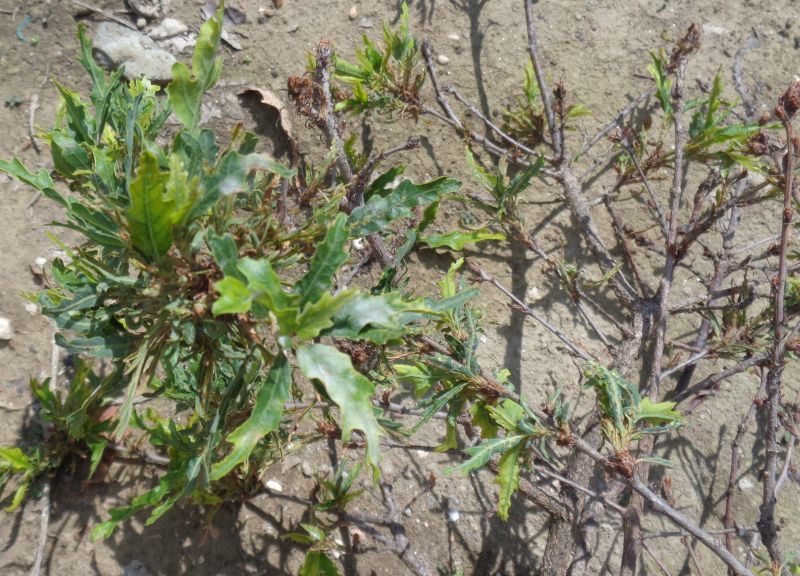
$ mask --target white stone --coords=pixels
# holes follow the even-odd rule
[[[704,33],[711,34],[723,35],[728,33],[728,30],[723,27],[715,25],[709,24],[703,24],[702,28]]]
[[[275,492],[281,492],[283,491],[282,484],[279,482],[273,479],[269,480],[268,479],[265,483],[266,488]]]
[[[47,259],[43,257],[37,257],[34,262],[31,266],[31,271],[34,275],[38,276],[42,276],[44,272],[44,268],[47,263]]]
[[[139,30],[144,29],[147,24],[147,20],[143,17],[141,17],[136,20],[136,26]]]
[[[448,39],[455,41],[461,40],[459,34],[455,33],[448,34]]]
[[[738,483],[739,489],[744,492],[751,492],[756,487],[752,480],[747,477],[742,477]]]
[[[450,60],[447,56],[443,54],[439,54],[437,57],[437,62],[442,65],[444,65],[448,64]]]
[[[137,78],[144,76],[153,81],[163,83],[171,80],[171,69],[176,60],[172,54],[157,47],[152,39],[141,33],[129,29],[113,22],[103,22],[98,27],[93,41],[95,49],[103,63],[108,67],[118,68],[125,66],[125,76],[130,79]]]
[[[526,294],[526,298],[530,301],[537,301],[541,299],[541,295],[538,287],[534,286],[527,290]]]
[[[10,319],[4,317],[0,317],[0,340],[10,340],[14,337],[14,333],[12,328]]]
[[[350,20],[354,20],[356,19],[358,15],[358,10],[357,8],[354,4],[350,9],[348,15],[348,16]]]
[[[452,523],[455,523],[459,521],[460,517],[460,513],[458,510],[454,509],[450,509],[448,512],[448,521]]]
[[[24,307],[26,311],[30,314],[34,316],[39,314],[39,308],[37,304],[33,302],[27,302]]]
[[[166,18],[150,30],[148,34],[152,38],[156,40],[161,40],[173,37],[188,31],[188,26],[179,20],[172,18]]]

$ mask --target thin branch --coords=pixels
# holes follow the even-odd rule
[[[633,162],[638,172],[650,199],[650,203],[652,208],[655,212],[665,240],[668,238],[669,234],[667,224],[662,207],[652,188],[650,181],[643,169],[634,151],[628,138],[623,134],[619,141]]]
[[[777,500],[780,491],[785,482],[788,477],[793,457],[793,453],[797,438],[794,434],[791,434],[789,440],[786,451],[786,455],[784,460],[784,464],[780,474],[776,482],[774,492],[775,499]]]
[[[484,122],[484,124],[504,140],[516,148],[531,156],[537,156],[536,152],[523,144],[506,133],[481,112],[476,106],[462,97],[454,87],[449,86],[446,91],[451,94],[475,116]]]
[[[334,102],[331,91],[330,80],[330,66],[332,55],[332,48],[330,42],[323,40],[317,46],[315,76],[317,81],[321,87],[324,95],[326,134],[329,146],[333,145],[336,150],[336,164],[342,178],[348,183],[353,181],[354,175],[346,155],[343,141],[334,109]]]
[[[329,146],[334,146],[336,150],[336,162],[337,168],[343,180],[350,185],[354,179],[353,169],[350,165],[344,148],[344,144],[336,117],[330,83],[330,66],[332,55],[332,48],[329,41],[322,40],[317,47],[315,74],[316,80],[322,89],[325,108],[325,132]],[[377,232],[367,235],[367,240],[372,250],[373,255],[377,258],[383,268],[391,268],[395,266],[395,260],[386,248],[382,238]]]
[[[528,45],[530,60],[532,64],[538,85],[551,138],[551,145],[557,158],[563,158],[563,144],[559,127],[557,124],[552,104],[552,97],[546,83],[544,73],[542,69],[538,52],[536,30],[534,26],[532,0],[525,0],[524,4],[527,27]]]
[[[117,16],[98,7],[80,0],[72,0],[72,3],[91,12],[96,13],[125,27],[138,32],[138,30],[135,25],[128,21],[118,17]]]
[[[108,449],[121,454],[125,457],[130,457],[151,464],[164,467],[168,466],[170,462],[170,458],[148,452],[135,448],[130,448],[121,444],[109,442],[106,447]]]
[[[641,547],[647,552],[654,561],[661,571],[664,576],[672,576],[662,563],[655,555],[647,543],[643,538],[641,542]]]
[[[41,500],[42,505],[39,536],[36,552],[35,561],[29,576],[40,576],[45,551],[47,543],[50,514],[50,502],[51,482],[48,480],[44,485]]]
[[[592,355],[585,351],[572,342],[564,333],[536,313],[495,278],[487,273],[474,262],[469,261],[468,265],[471,271],[477,276],[479,280],[491,283],[508,297],[516,306],[519,310],[532,318],[564,343],[570,350],[574,354],[583,360],[597,359]]]
[[[777,529],[775,518],[778,446],[777,448],[777,433],[780,426],[779,413],[781,402],[781,381],[784,365],[786,342],[784,335],[785,311],[785,292],[788,263],[789,243],[793,213],[792,207],[795,157],[795,148],[793,137],[792,117],[796,111],[796,100],[800,98],[800,81],[796,81],[779,100],[776,113],[783,124],[786,138],[786,152],[783,162],[784,185],[783,204],[781,215],[781,234],[778,275],[774,285],[773,321],[772,325],[773,337],[766,388],[767,396],[766,406],[767,424],[765,443],[765,459],[763,489],[763,494],[758,525],[763,542],[770,556],[774,567],[782,565],[782,556],[779,546]]]
[[[40,576],[45,551],[47,543],[48,532],[50,516],[52,480],[47,479],[43,488],[41,500],[42,507],[40,521],[40,529],[35,558],[33,566],[29,576]],[[60,348],[56,343],[55,336],[53,336],[51,342],[51,367],[50,379],[48,385],[50,391],[55,392],[58,387],[58,377],[60,366]]]
[[[608,498],[604,495],[596,492],[557,473],[551,471],[545,468],[537,468],[536,472],[544,476],[551,478],[568,485],[576,490],[588,495],[593,499],[598,500],[604,505],[609,508],[620,514],[624,514],[626,509]]]
[[[393,155],[401,152],[418,148],[420,144],[420,137],[409,137],[405,143],[375,155],[371,156],[355,178],[355,180],[348,194],[348,199],[349,207],[353,208],[364,204],[364,194],[369,183],[371,176],[378,164],[387,158]]]
[[[713,373],[682,392],[671,397],[668,395],[669,399],[680,404],[693,397],[704,396],[710,390],[716,389],[719,384],[733,375],[738,374],[756,366],[766,363],[769,358],[769,354],[765,352],[760,354],[754,355],[734,365],[727,368],[720,372]],[[683,413],[687,413],[695,407],[691,405],[685,409]]]
[[[683,538],[682,541],[687,550],[691,562],[697,575],[700,576],[704,576],[704,573],[700,566],[692,545],[687,538]]]
[[[421,47],[421,51],[426,64],[426,68],[434,90],[437,101],[446,114],[448,119],[460,130],[464,129],[463,123],[455,113],[450,106],[440,87],[436,73],[432,57],[432,50],[430,41],[425,37]]]
[[[650,89],[642,93],[621,110],[618,115],[599,130],[584,146],[573,158],[574,161],[583,156],[602,139],[610,134],[614,130],[622,126],[623,119],[639,106],[646,100],[655,94],[655,89]]]
[[[755,416],[757,404],[761,398],[766,386],[766,374],[764,372],[759,389],[745,414],[742,418],[737,428],[737,431],[731,444],[731,454],[729,478],[725,494],[725,510],[723,518],[723,526],[728,530],[734,529],[733,507],[733,496],[740,463],[740,456],[739,452],[741,443],[751,421]],[[733,536],[735,532],[729,532],[725,534],[725,546],[733,554]],[[727,574],[731,575],[732,571],[729,569]]]
[[[39,95],[34,93],[30,98],[28,126],[28,133],[31,145],[37,154],[42,153],[36,141],[35,134],[35,118],[36,112],[39,106]]]

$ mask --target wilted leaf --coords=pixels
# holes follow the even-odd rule
[[[291,111],[276,94],[268,90],[258,87],[249,87],[238,93],[241,102],[243,98],[257,100],[257,104],[276,117],[278,121],[277,123],[293,157],[299,153],[297,141],[294,136],[291,120]]]

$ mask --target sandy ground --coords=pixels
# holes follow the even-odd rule
[[[541,47],[551,80],[563,80],[572,98],[593,111],[570,140],[573,148],[649,85],[646,75],[647,54],[679,36],[692,21],[704,26],[703,50],[690,66],[688,82],[708,81],[719,67],[728,86],[735,52],[747,44],[756,45],[744,58],[744,79],[766,110],[795,75],[800,30],[794,2],[639,0],[544,0],[536,4]],[[80,477],[64,478],[54,494],[45,572],[52,575],[295,574],[303,558],[300,551],[277,534],[301,520],[303,509],[280,500],[258,499],[250,506],[224,506],[211,520],[193,506],[176,509],[147,530],[137,521],[128,523],[106,542],[91,543],[88,532],[109,507],[118,506],[156,474],[152,469],[116,465],[103,485],[84,486]],[[395,478],[395,495],[403,503],[418,495],[432,471],[440,476],[435,488],[416,499],[406,522],[414,552],[431,568],[463,569],[465,574],[535,574],[546,538],[545,514],[518,498],[508,523],[494,516],[495,486],[484,472],[469,478],[439,475],[447,457],[398,450],[384,455],[384,475]],[[223,126],[247,117],[231,96],[245,86],[258,85],[285,96],[286,77],[302,73],[307,52],[322,38],[329,38],[340,53],[351,57],[362,33],[378,37],[381,21],[396,22],[400,3],[374,0],[355,2],[359,17],[350,21],[351,0],[291,0],[260,24],[259,7],[272,7],[271,0],[237,2],[249,19],[238,28],[243,49],[237,53],[225,47],[223,81],[209,98],[208,119]],[[49,373],[52,329],[45,319],[27,310],[21,293],[39,288],[30,268],[38,256],[52,259],[57,249],[44,233],[57,212],[46,200],[35,201],[31,191],[0,174],[0,315],[11,318],[16,336],[0,348],[0,445],[11,445],[24,436],[25,411],[30,401],[27,379]],[[30,98],[38,96],[37,126],[48,127],[54,123],[58,92],[48,80],[51,75],[70,87],[86,89],[86,80],[76,59],[75,16],[85,11],[64,0],[0,0],[0,97],[24,99],[21,107],[0,107],[0,157],[20,156],[29,167],[51,166],[50,155],[27,148]],[[518,96],[527,52],[522,3],[510,0],[416,0],[409,2],[414,33],[431,38],[436,52],[450,58],[440,74],[493,118]],[[719,527],[731,436],[758,383],[747,374],[725,385],[718,395],[690,417],[680,441],[662,445],[662,454],[677,463],[671,474],[678,508],[710,529]],[[538,398],[557,384],[577,381],[578,370],[542,330],[509,310],[501,297],[485,287],[486,340],[481,351],[488,367],[508,366],[524,393]],[[601,350],[537,262],[503,246],[491,246],[475,256],[518,295],[533,300],[550,321],[576,335],[590,350]],[[375,149],[395,145],[414,132],[423,135],[423,149],[408,160],[410,174],[419,177],[453,174],[474,189],[465,168],[462,143],[449,131],[423,121],[387,124],[374,119],[353,123],[352,130],[364,130]],[[568,217],[553,203],[559,191],[536,187],[526,196],[525,218],[546,249],[564,249],[568,258],[580,262],[586,254],[576,241]],[[28,574],[39,529],[40,504],[35,501],[0,521],[0,575]],[[597,531],[599,547],[587,574],[616,573],[619,558],[608,551],[621,541],[618,518],[608,515]],[[760,497],[757,464],[744,471],[735,499],[738,514],[744,524],[753,526]],[[350,574],[404,574],[404,566],[389,553],[372,553],[343,563]],[[660,539],[652,546],[671,571],[687,570],[687,553],[679,539]],[[294,461],[269,473],[297,494],[307,494],[313,484]],[[167,13],[196,28],[201,23],[200,0],[171,0]],[[423,253],[416,269],[422,283],[433,284],[449,259]],[[741,240],[754,239],[775,227],[769,213],[759,213],[746,226]],[[782,533],[787,546],[800,541],[800,521],[788,517]],[[319,150],[319,140],[298,123],[303,150]],[[706,574],[721,574],[722,567],[697,547]],[[321,449],[302,456],[319,468],[328,464],[327,454]],[[800,501],[796,484],[785,489],[783,516],[788,516],[788,503]],[[111,12],[125,9],[122,0],[96,0],[96,6]],[[377,510],[378,497],[368,492],[360,506]],[[750,434],[745,443],[746,463],[758,448]],[[692,277],[680,277],[678,290],[692,294]],[[15,32],[27,14],[32,18],[21,42]],[[621,207],[627,218],[637,221],[636,205]],[[644,527],[658,529],[663,524],[648,518]],[[656,568],[645,561],[642,574],[655,573]],[[447,521],[453,510],[460,512],[458,522]],[[460,215],[454,206],[443,221]],[[91,33],[97,20],[85,19]]]

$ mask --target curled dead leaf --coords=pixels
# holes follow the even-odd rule
[[[256,132],[271,139],[274,147],[273,155],[277,157],[281,156],[283,151],[288,153],[293,162],[298,153],[297,143],[294,136],[289,110],[279,96],[268,90],[257,87],[249,87],[238,93],[239,100],[244,109],[248,109],[256,122]],[[276,130],[280,138],[275,137]]]

